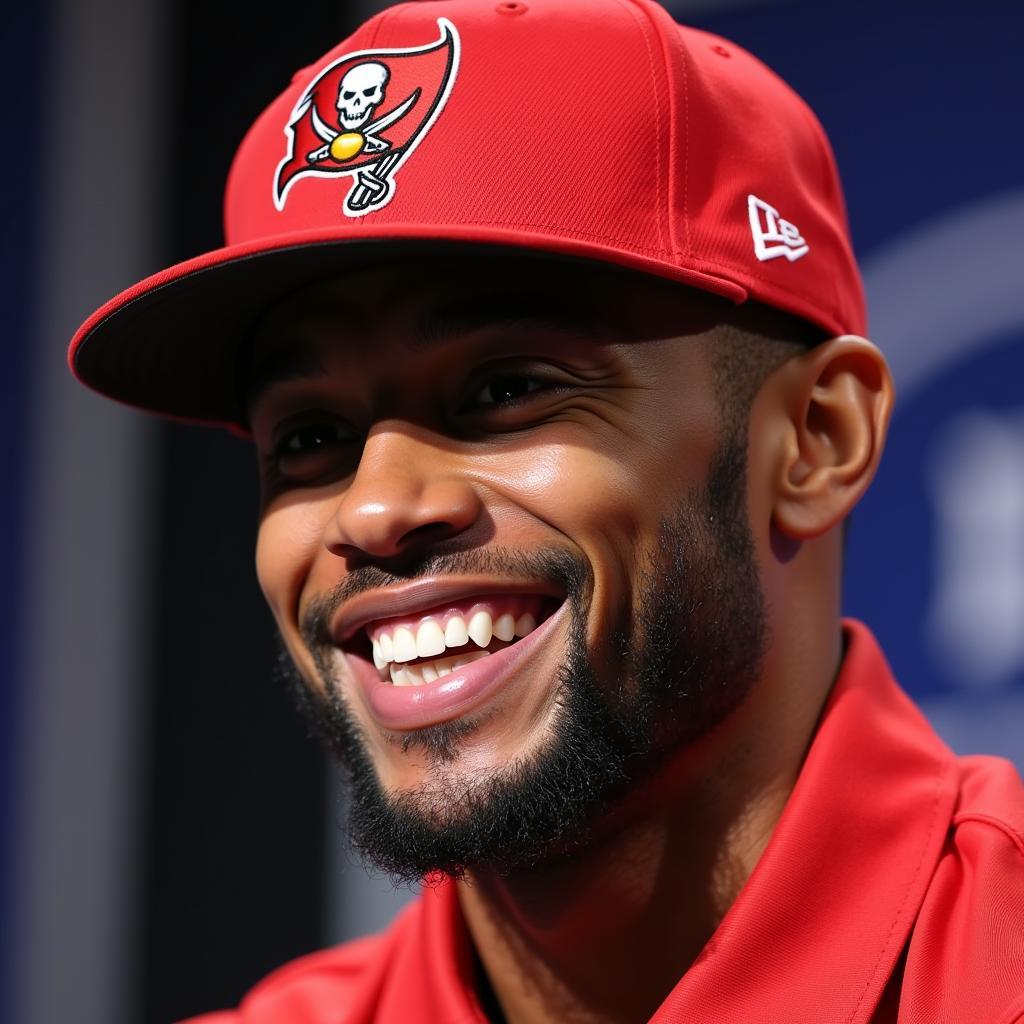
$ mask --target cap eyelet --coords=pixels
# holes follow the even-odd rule
[[[710,48],[713,52],[722,57],[727,58],[731,58],[732,56],[731,52],[725,47],[718,44],[713,44]]]
[[[495,9],[497,13],[512,16],[525,14],[528,10],[527,5],[517,0],[506,0],[503,2],[499,3]]]

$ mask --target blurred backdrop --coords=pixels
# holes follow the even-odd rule
[[[158,422],[108,405],[72,383],[63,366],[65,344],[78,323],[108,296],[158,268],[220,244],[220,194],[231,155],[249,123],[292,77],[383,4],[310,0],[302,6],[174,0],[40,0],[3,6],[3,300],[0,588],[0,1019],[17,1024],[156,1024],[232,1003],[263,973],[290,957],[381,925],[407,895],[367,876],[343,847],[341,801],[322,755],[305,734],[274,678],[271,627],[254,579],[255,477],[248,448],[227,436]],[[817,2],[694,0],[669,4],[678,18],[734,38],[779,71],[815,108],[834,142],[868,290],[873,336],[892,361],[900,395],[887,460],[849,535],[846,608],[876,629],[900,677],[956,750],[999,752],[1024,765],[1024,126],[1023,7],[1017,0]]]

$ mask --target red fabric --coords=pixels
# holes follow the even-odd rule
[[[532,0],[523,17],[508,17],[493,4],[447,0],[392,7],[367,23],[294,81],[254,124],[236,155],[225,198],[225,232],[230,246],[299,231],[331,229],[339,240],[365,230],[384,238],[418,224],[449,230],[511,231],[546,239],[581,242],[600,258],[648,256],[661,265],[660,273],[675,277],[684,269],[739,286],[753,297],[805,317],[836,334],[866,330],[862,287],[851,250],[839,178],[824,131],[804,102],[758,60],[733,43],[675,23],[661,6],[646,0]],[[324,68],[354,52],[370,55],[430,44],[439,37],[438,17],[447,19],[459,36],[459,59],[449,98],[416,150],[395,174],[393,198],[362,223],[340,214],[346,188],[334,178],[297,180],[280,209],[272,190],[297,102]],[[747,215],[750,194],[766,200],[797,226],[811,248],[805,259],[756,259]],[[413,78],[390,92],[381,112],[412,89]],[[436,76],[427,78],[424,94],[436,88]]]
[[[238,149],[225,192],[225,246],[155,274],[107,302],[76,331],[67,357],[73,373],[104,395],[165,415],[236,426],[241,420],[232,360],[254,322],[281,295],[325,276],[373,261],[381,244],[423,240],[529,249],[627,266],[740,302],[752,298],[803,317],[831,334],[866,333],[866,312],[838,175],[825,132],[803,101],[758,60],[734,44],[676,23],[651,0],[535,0],[517,5],[448,0],[401,4],[383,11],[295,78],[254,124]],[[384,63],[392,74],[377,116],[398,118],[379,130],[385,154],[312,159],[318,147],[326,135],[341,130],[334,105],[344,72],[368,60]],[[757,254],[750,201],[764,202],[807,243],[801,255]],[[373,166],[382,183],[371,204],[357,201],[357,176]]]
[[[875,640],[863,625],[847,622],[847,655],[794,791],[759,864],[702,953],[651,1020],[657,1024],[832,1024],[1013,1024],[1024,1021],[1024,786],[1011,765],[995,757],[955,758],[896,684]],[[474,994],[469,939],[460,918],[454,885],[428,890],[384,934],[297,960],[270,975],[247,995],[238,1010],[195,1019],[191,1024],[458,1024],[485,1021]]]

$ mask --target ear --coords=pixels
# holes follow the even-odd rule
[[[782,533],[796,540],[807,540],[824,533],[843,520],[860,499],[870,483],[880,461],[894,399],[893,381],[884,357],[872,343],[860,337],[842,336],[824,343],[785,364],[773,383],[779,387],[777,411],[783,418],[774,483],[773,522]]]

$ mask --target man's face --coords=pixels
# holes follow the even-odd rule
[[[739,704],[757,675],[765,641],[762,599],[746,511],[744,438],[723,429],[710,358],[717,304],[668,285],[603,271],[505,258],[364,270],[295,295],[266,318],[256,338],[251,373],[251,422],[260,460],[264,496],[257,554],[257,572],[312,713],[352,777],[354,839],[371,859],[397,875],[532,863],[570,848],[600,814],[627,801],[639,782],[713,728]]]

